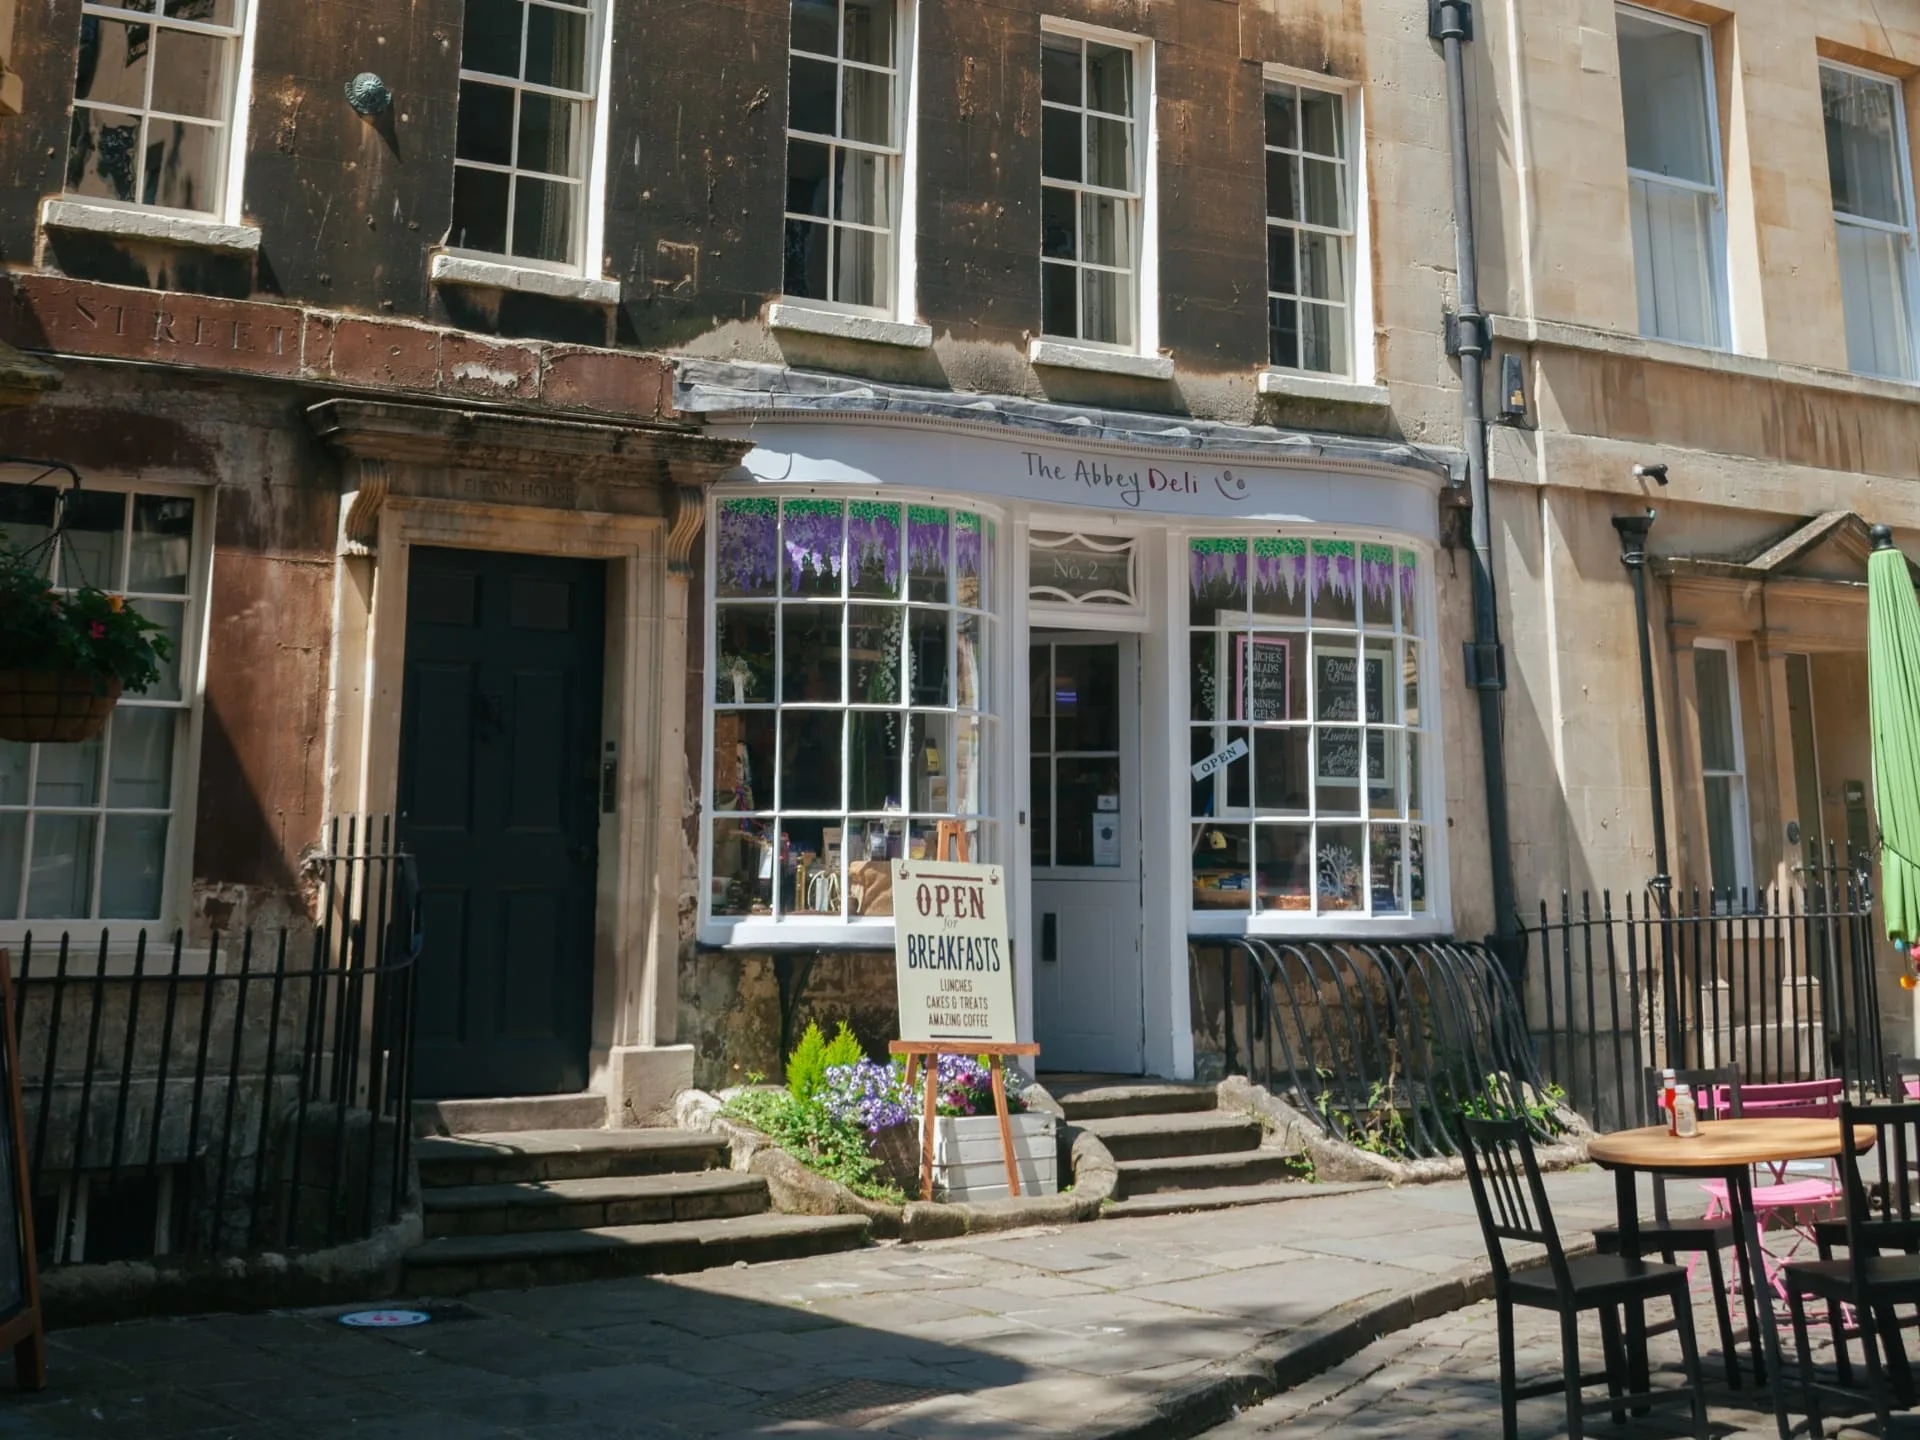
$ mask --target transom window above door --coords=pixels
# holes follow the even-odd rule
[[[1138,605],[1137,572],[1138,541],[1132,537],[1107,537],[1035,530],[1030,533],[1028,563],[1029,598],[1032,602],[1080,607],[1134,607]]]

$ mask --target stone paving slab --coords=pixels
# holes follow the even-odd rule
[[[1175,1215],[913,1244],[686,1275],[474,1294],[434,1305],[435,1321],[410,1330],[351,1331],[319,1312],[140,1321],[55,1332],[48,1391],[0,1401],[0,1440],[132,1435],[144,1440],[369,1440],[462,1440],[807,1435],[1148,1437],[1195,1434],[1242,1405],[1348,1358],[1382,1333],[1471,1300],[1486,1271],[1469,1195],[1459,1184],[1394,1191],[1376,1189],[1205,1214]],[[1612,1217],[1612,1181],[1601,1173],[1549,1177],[1562,1232],[1572,1237]]]

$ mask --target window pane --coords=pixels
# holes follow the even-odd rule
[[[1190,611],[1194,625],[1206,625],[1246,614],[1248,605],[1247,577],[1247,541],[1240,539],[1195,539],[1190,542]]]
[[[888,862],[906,855],[906,826],[904,821],[854,817],[846,828],[846,844],[849,857],[848,895],[850,915],[889,916],[893,915],[892,878]]]
[[[892,67],[894,60],[894,0],[846,0],[844,8],[844,57],[862,63]]]
[[[1076,338],[1078,331],[1078,270],[1071,265],[1042,262],[1043,304],[1042,328],[1044,334]]]
[[[133,503],[133,529],[127,589],[131,592],[186,593],[190,565],[194,501],[190,498],[147,495],[135,495]]]
[[[169,29],[157,29],[154,38],[152,109],[170,114],[218,121],[225,118],[225,84],[224,65],[229,43],[219,37]]]
[[[1268,152],[1266,156],[1267,188],[1267,214],[1278,219],[1298,220],[1303,216],[1299,159],[1289,154]]]
[[[521,95],[516,165],[521,168],[555,176],[576,177],[581,173],[583,144],[581,103],[524,91]]]
[[[1320,912],[1360,910],[1365,906],[1363,861],[1365,829],[1358,825],[1323,826],[1317,827],[1316,888]]]
[[[453,219],[450,231],[451,243],[457,248],[505,254],[510,177],[503,173],[456,166],[454,176]]]
[[[1309,223],[1334,228],[1344,228],[1346,224],[1343,190],[1343,167],[1323,160],[1307,159],[1302,162],[1304,188],[1305,218]]]
[[[828,56],[837,55],[838,9],[836,0],[793,0],[791,15],[791,45],[793,49]]]
[[[149,120],[142,168],[144,203],[176,209],[209,211],[215,208],[219,185],[219,131],[212,126],[154,118]]]
[[[1054,747],[1057,752],[1117,752],[1119,748],[1119,708],[1120,686],[1117,645],[1075,645],[1061,644],[1054,647],[1053,701],[1054,707]]]
[[[506,165],[512,162],[514,91],[505,87],[463,80],[460,84],[456,136],[456,157],[492,164]]]
[[[514,78],[520,78],[520,63],[523,7],[519,0],[467,0],[462,41],[461,68]]]
[[[580,12],[559,10],[535,3],[528,10],[525,80],[559,89],[586,90],[588,16]]]
[[[1052,830],[1052,761],[1045,758],[1034,758],[1031,762],[1030,796],[1032,809],[1031,844],[1033,866],[1043,868],[1053,865]]]
[[[1083,315],[1082,338],[1108,344],[1132,345],[1131,306],[1131,277],[1109,271],[1083,271]]]
[[[892,77],[884,73],[849,67],[843,70],[842,137],[876,145],[891,145],[893,141]]]
[[[809,810],[838,810],[843,803],[841,789],[843,712],[789,709],[781,711],[781,752],[780,805],[782,809]]]
[[[1132,92],[1132,52],[1126,49],[1089,41],[1086,46],[1088,89],[1087,105],[1089,109],[1119,116],[1133,115]]]
[[[771,911],[773,868],[772,850],[764,822],[734,819],[718,819],[713,824],[711,900],[712,913],[719,916],[770,915]]]
[[[0,740],[0,806],[23,805],[27,803],[32,746],[24,743]]]
[[[1265,143],[1269,146],[1299,148],[1296,118],[1297,92],[1290,86],[1270,84],[1267,89],[1265,103]]]
[[[1042,172],[1045,177],[1078,183],[1082,178],[1082,116],[1077,112],[1048,107],[1043,110],[1042,157]]]
[[[1134,186],[1131,146],[1132,125],[1126,122],[1092,116],[1087,119],[1087,178],[1090,183],[1112,189],[1131,190]]]
[[[34,800],[38,806],[67,807],[88,807],[98,803],[100,763],[103,745],[102,736],[96,736],[76,744],[50,744],[40,746]]]
[[[56,919],[85,918],[90,914],[96,818],[89,815],[52,815],[43,813],[35,817],[25,919]]]
[[[987,591],[991,561],[992,522],[970,512],[959,512],[956,516],[954,549],[956,582],[956,602],[965,606],[984,607],[989,599]]]
[[[1908,275],[1908,242],[1904,236],[1842,223],[1836,225],[1850,368],[1857,373],[1909,380],[1914,377],[1909,324]]]
[[[791,297],[829,299],[827,278],[830,255],[829,227],[824,224],[789,220],[785,226],[783,293]]]
[[[789,596],[838,596],[842,589],[841,577],[843,546],[843,507],[839,501],[796,500],[785,503],[783,517],[783,540],[787,562],[783,572],[783,593]]]
[[[840,171],[836,197],[836,218],[865,225],[886,226],[891,224],[892,213],[890,193],[891,161],[886,157],[860,151],[839,151],[837,161]]]
[[[134,816],[117,815],[107,817],[102,871],[100,919],[157,919],[160,915],[168,823],[166,816]]]
[[[1232,717],[1263,723],[1302,721],[1309,718],[1306,696],[1306,647],[1304,634],[1234,634],[1225,637],[1232,650],[1231,697]]]
[[[1362,545],[1361,552],[1362,621],[1370,629],[1393,629],[1395,622],[1396,575],[1395,554],[1390,546]],[[1389,694],[1392,681],[1391,649],[1388,645],[1388,676]]]
[[[163,809],[169,806],[177,710],[123,704],[117,708],[110,722],[107,806],[114,808],[139,809]]]
[[[1041,199],[1042,209],[1042,256],[1073,260],[1077,255],[1076,195],[1072,190],[1054,187],[1043,187]]]
[[[944,706],[951,703],[948,669],[948,654],[951,614],[944,610],[914,609],[911,613],[909,627],[909,700],[913,705]]]
[[[1077,106],[1082,102],[1082,56],[1080,43],[1072,38],[1048,34],[1043,37],[1042,58],[1042,94],[1044,100]]]
[[[141,121],[138,116],[114,111],[77,107],[72,117],[66,188],[77,195],[133,202],[138,192],[137,165]]]
[[[1712,229],[1711,204],[1709,196],[1634,178],[1630,185],[1639,305],[1643,333],[1686,343],[1709,345],[1720,343],[1717,282],[1718,254]]]
[[[766,703],[774,699],[774,648],[775,610],[769,605],[722,605],[717,608],[717,651],[714,680],[714,699],[720,704]]]
[[[1733,776],[1709,776],[1705,780],[1705,798],[1712,890],[1721,896],[1741,889],[1736,864],[1736,825],[1734,799],[1738,782]]]
[[[908,558],[909,598],[916,601],[947,603],[950,598],[948,567],[950,512],[942,508],[922,506],[908,506]]]
[[[898,595],[902,576],[901,510],[898,505],[855,502],[849,506],[848,548],[849,593],[856,596],[893,597]]]
[[[1731,684],[1727,652],[1716,648],[1697,648],[1693,651],[1702,765],[1705,771],[1732,771],[1737,769]]]
[[[1268,286],[1270,291],[1289,295],[1298,294],[1295,255],[1296,233],[1291,227],[1269,226],[1267,234],[1269,275]]]
[[[523,175],[516,178],[513,228],[514,234],[513,253],[518,256],[565,263],[572,259],[573,212],[578,189],[571,185],[531,178]]]
[[[1902,226],[1907,225],[1906,187],[1901,171],[1896,112],[1900,97],[1893,84],[1823,66],[1820,74],[1834,210],[1839,213],[1864,217]]]
[[[745,811],[771,809],[775,790],[776,715],[772,711],[718,712],[714,718],[714,808]]]
[[[136,692],[151,700],[178,700],[182,698],[181,671],[186,662],[184,626],[186,609],[182,603],[154,600],[143,600],[138,607],[145,617],[159,626],[159,633],[169,641],[171,648],[169,656],[158,664],[159,677],[145,692]]]
[[[829,211],[832,147],[818,142],[789,139],[787,153],[787,186],[786,209],[792,213],[826,217]]]
[[[987,705],[987,621],[978,615],[962,615],[957,619],[956,652],[956,704],[963,709],[985,709]]]
[[[1260,908],[1264,910],[1307,911],[1311,905],[1313,871],[1312,828],[1307,826],[1263,825],[1255,827],[1257,854],[1257,880]]]
[[[717,593],[722,596],[771,596],[774,592],[779,553],[778,502],[769,498],[724,499],[718,506],[715,577]]]
[[[885,303],[887,279],[883,271],[886,249],[883,237],[870,231],[836,227],[834,239],[836,272],[833,299],[844,304],[879,307]]]
[[[75,490],[65,496],[63,508],[63,529],[59,543],[60,557],[59,584],[66,587],[120,588],[126,495],[116,492]]]
[[[1404,913],[1406,909],[1406,866],[1404,829],[1396,825],[1376,825],[1370,828],[1369,856],[1372,910],[1376,914]]]
[[[1340,237],[1302,231],[1299,235],[1300,285],[1299,294],[1314,298],[1336,301],[1345,300],[1344,242]]]
[[[1257,616],[1304,617],[1307,609],[1306,584],[1308,568],[1308,549],[1305,540],[1288,537],[1260,537],[1253,540],[1253,611]],[[1303,652],[1297,643],[1290,658],[1296,692],[1303,695],[1304,676]],[[1303,716],[1305,707],[1303,699],[1293,712]]]
[[[844,831],[842,826],[817,820],[794,820],[783,826],[781,852],[783,859],[783,911],[788,914],[839,916],[842,910],[841,865]]]
[[[1353,546],[1347,542],[1313,541],[1311,547],[1310,590],[1312,615],[1317,623],[1349,625],[1354,623],[1356,594]]]
[[[19,918],[24,859],[27,816],[24,812],[0,813],[0,921]]]
[[[1254,805],[1260,814],[1308,814],[1310,798],[1310,730],[1304,726],[1283,729],[1257,728],[1252,732],[1253,744]]]
[[[1122,802],[1118,758],[1060,758],[1056,763],[1055,866],[1117,865],[1118,859],[1105,859],[1096,848],[1096,818]],[[1112,802],[1105,810],[1102,801]]]
[[[1251,836],[1247,825],[1194,825],[1190,847],[1193,858],[1192,902],[1196,910],[1206,912],[1249,911],[1251,903]]]
[[[145,24],[130,24],[88,16],[83,18],[75,88],[75,98],[103,105],[139,109],[145,107],[147,73],[151,58],[153,26]]]
[[[1302,148],[1314,154],[1337,158],[1344,157],[1343,100],[1337,95],[1304,89],[1300,92],[1302,127]]]
[[[903,786],[907,717],[903,712],[856,711],[849,714],[850,806],[856,810],[903,811]]]
[[[0,484],[0,539],[23,550],[41,544],[51,532],[55,516],[57,493],[43,484],[35,486]],[[51,555],[42,554],[40,568],[44,574],[51,561]]]
[[[1096,264],[1131,267],[1131,208],[1126,201],[1100,195],[1086,194],[1081,196],[1082,212],[1083,259]]]
[[[982,724],[976,717],[914,713],[910,718],[910,753],[913,763],[912,809],[924,813],[981,814],[986,800],[980,738]]]
[[[1299,305],[1291,300],[1273,298],[1268,301],[1270,360],[1274,365],[1290,368],[1300,368]]]
[[[849,609],[849,702],[858,705],[898,705],[902,703],[902,665],[907,612],[899,606],[855,606]]]
[[[1617,29],[1628,162],[1631,168],[1708,185],[1715,184],[1708,140],[1708,98],[1706,88],[1704,37],[1697,32],[1662,23],[1625,10],[1617,12]]]
[[[1426,831],[1424,827],[1416,825],[1408,828],[1407,848],[1408,887],[1412,911],[1423,914],[1428,908],[1426,877],[1425,842]]]
[[[793,129],[831,136],[836,134],[836,77],[838,67],[829,62],[795,57],[790,64],[789,124]]]
[[[1316,726],[1315,731],[1315,806],[1320,815],[1357,816],[1362,806],[1361,782],[1363,747],[1362,730],[1349,726]]]
[[[789,702],[837,703],[841,701],[842,622],[845,610],[837,603],[782,606],[782,699]]]
[[[1206,778],[1191,782],[1191,813],[1197,817],[1220,815],[1244,809],[1249,803],[1252,765],[1251,756],[1252,733],[1246,726],[1206,726],[1193,728],[1190,737],[1189,764],[1196,765],[1214,756],[1234,752],[1235,756]],[[1237,754],[1240,745],[1248,746],[1245,754]]]
[[[1345,309],[1316,304],[1302,303],[1298,308],[1301,331],[1301,369],[1324,373],[1346,373],[1345,329],[1346,315]]]

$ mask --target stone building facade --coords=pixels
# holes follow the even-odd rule
[[[61,392],[0,419],[0,451],[69,461],[98,501],[94,543],[138,596],[141,549],[178,559],[149,601],[178,620],[183,656],[135,769],[95,757],[97,786],[27,756],[0,815],[0,934],[32,924],[207,926],[300,911],[302,860],[332,813],[394,811],[427,893],[420,1083],[442,1095],[591,1089],[632,1122],[681,1084],[774,1070],[796,1023],[849,1016],[875,1045],[892,1025],[888,861],[963,843],[1008,872],[1022,1023],[1057,1067],[1186,1074],[1195,1068],[1189,940],[1214,936],[1405,938],[1495,930],[1480,728],[1459,659],[1472,630],[1468,455],[1447,314],[1458,302],[1446,73],[1421,7],[1380,0],[706,0],[439,0],[409,8],[193,0],[159,18],[63,0],[15,17],[24,110],[0,127],[0,175],[35,202],[0,214],[9,295],[0,338],[60,364]],[[1610,516],[1654,499],[1663,696],[1682,881],[1785,875],[1786,831],[1844,839],[1863,761],[1857,516],[1902,526],[1911,334],[1878,326],[1911,258],[1911,185],[1876,179],[1874,135],[1898,136],[1916,35],[1866,6],[1615,9],[1593,0],[1474,5],[1465,92],[1493,360],[1520,363],[1492,442],[1494,558],[1508,650],[1504,740],[1522,901],[1563,883],[1638,887],[1650,866],[1633,619]],[[1852,191],[1837,222],[1822,123],[1838,113]],[[43,523],[9,470],[8,524]],[[1803,733],[1820,761],[1813,791],[1792,759]],[[1633,464],[1668,464],[1664,491],[1634,480]],[[1663,95],[1652,141],[1629,117]]]

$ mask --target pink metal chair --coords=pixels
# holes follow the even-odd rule
[[[1783,1256],[1763,1249],[1769,1281],[1784,1302],[1787,1297],[1780,1267],[1805,1244],[1816,1243],[1812,1228],[1819,1217],[1806,1212],[1835,1206],[1842,1198],[1838,1177],[1831,1161],[1784,1161],[1754,1167],[1753,1204],[1764,1229],[1769,1216],[1784,1215],[1793,1238]],[[1838,1119],[1843,1087],[1841,1078],[1814,1081],[1741,1085],[1743,1118],[1799,1118]],[[1702,1184],[1709,1200],[1705,1218],[1721,1218],[1731,1213],[1724,1181],[1713,1181]]]

